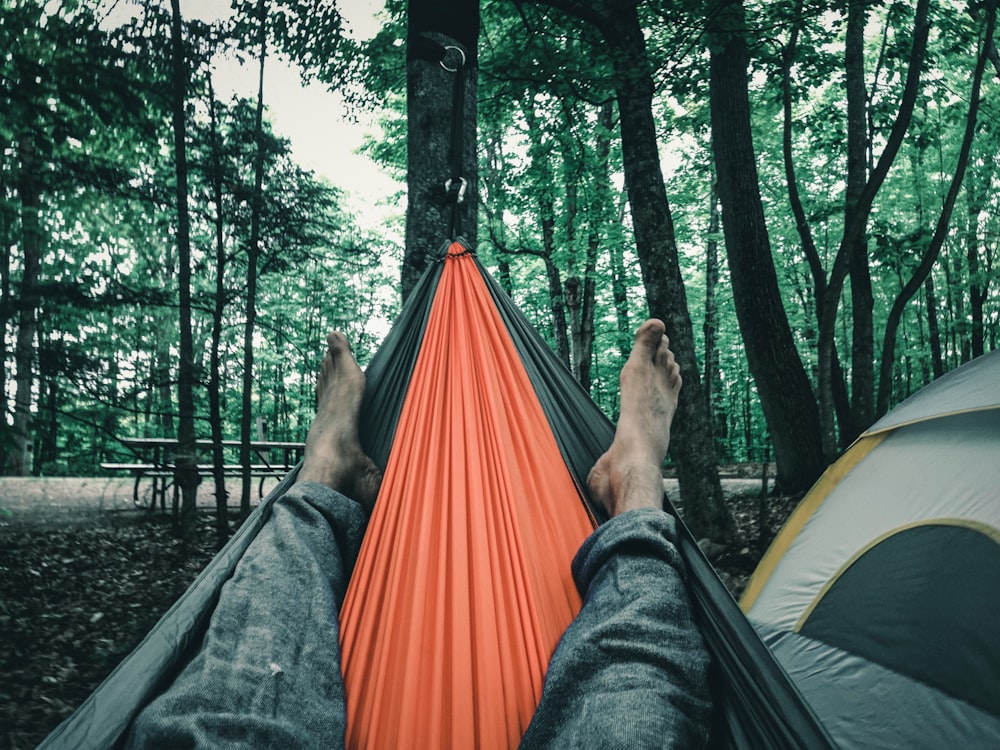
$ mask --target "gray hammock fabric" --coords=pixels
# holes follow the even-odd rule
[[[711,680],[714,703],[710,747],[791,750],[833,748],[834,744],[805,701],[741,611],[699,549],[689,530],[680,522],[680,551],[687,564],[696,615],[714,662]],[[71,716],[54,730],[39,748],[77,750],[112,748],[121,743],[134,716],[168,684],[198,646],[222,586],[270,514],[271,505],[294,483],[296,468],[264,500],[182,596],[139,645]],[[611,443],[614,428],[519,310],[477,260],[478,266],[526,368],[570,472],[582,488],[590,467]],[[416,286],[394,326],[366,370],[367,380],[361,437],[365,449],[380,466],[385,465],[441,271],[441,262],[433,264]]]

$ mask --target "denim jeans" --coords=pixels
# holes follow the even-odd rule
[[[223,588],[203,643],[167,690],[140,712],[129,732],[127,747],[160,748],[307,748],[344,747],[345,715],[338,635],[338,614],[368,521],[359,504],[320,484],[299,482],[274,504],[272,514]],[[573,561],[573,576],[583,598],[583,608],[563,636],[549,664],[541,700],[521,743],[523,748],[628,748],[697,747],[704,745],[710,704],[707,685],[708,656],[690,609],[681,560],[674,545],[674,519],[664,511],[635,510],[606,522],[587,539]]]

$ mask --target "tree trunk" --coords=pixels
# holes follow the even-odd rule
[[[569,342],[567,336],[566,308],[564,302],[564,296],[560,272],[553,259],[554,249],[554,218],[551,205],[542,200],[541,210],[542,214],[540,222],[543,236],[543,247],[541,255],[544,262],[549,291],[551,320],[553,336],[556,346],[556,352],[560,360],[568,367],[570,366]]]
[[[716,299],[716,290],[719,274],[717,237],[720,230],[720,214],[715,170],[712,168],[712,179],[710,195],[708,238],[706,246],[705,275],[705,314],[703,327],[704,349],[704,388],[705,406],[714,427],[715,423],[713,398],[715,381],[718,377],[719,367],[719,354],[716,341],[718,328],[718,305]]]
[[[790,208],[794,217],[803,252],[808,264],[813,284],[813,305],[818,321],[823,313],[822,301],[826,295],[827,281],[826,272],[808,222],[799,192],[792,150],[795,122],[792,105],[791,71],[796,58],[798,36],[801,30],[802,0],[796,2],[795,23],[790,32],[789,40],[782,53],[783,131],[783,158]],[[831,393],[833,412],[840,426],[849,425],[851,420],[850,398],[836,346],[831,353],[832,362]],[[803,298],[803,308],[807,304]]]
[[[155,406],[154,421],[157,428],[157,433],[154,437],[172,438],[176,436],[174,417],[176,411],[173,399],[173,382],[170,364],[171,360],[171,342],[164,336],[157,336],[157,343],[154,355],[156,359],[152,375],[150,399],[147,403]],[[163,320],[163,324],[168,331],[171,321]]]
[[[569,315],[570,343],[571,356],[570,369],[575,379],[589,391],[589,365],[586,373],[582,369],[585,345],[583,325],[584,284],[579,276],[571,276],[566,279],[564,286],[564,294]]]
[[[918,266],[893,303],[887,321],[883,343],[877,407],[879,415],[888,412],[897,331],[905,306],[928,277],[947,237],[951,215],[958,197],[968,163],[976,128],[982,80],[988,56],[988,45],[984,43],[983,49],[977,60],[974,71],[970,101],[965,130],[954,174],[932,237]],[[985,40],[992,39],[995,25],[996,3],[989,3],[987,12]]]
[[[929,346],[931,354],[931,369],[934,380],[944,374],[944,369],[940,331],[937,309],[937,302],[932,273],[924,281],[924,291],[926,299],[926,306]]]
[[[190,219],[188,205],[188,178],[185,111],[187,69],[184,52],[182,20],[178,0],[171,0],[172,15],[171,34],[173,67],[172,74],[172,115],[176,169],[176,186],[179,304],[178,437],[178,452],[175,458],[175,484],[181,490],[180,536],[187,543],[192,542],[195,534],[197,488],[199,481],[195,440],[194,405],[193,391],[195,382],[192,325]]]
[[[627,287],[627,274],[624,263],[624,253],[623,242],[617,239],[610,242],[609,255],[611,274],[612,299],[617,323],[617,344],[621,359],[620,365],[624,365],[629,353],[632,339],[633,327],[630,316]]]
[[[589,392],[592,384],[591,373],[595,332],[596,282],[596,268],[603,230],[607,225],[606,216],[612,201],[610,174],[610,147],[613,118],[613,107],[610,101],[601,105],[596,128],[595,145],[596,169],[593,176],[594,184],[593,199],[588,211],[589,225],[586,260],[582,288],[582,298],[579,331],[574,342],[574,371],[579,382]]]
[[[408,0],[407,80],[407,182],[408,196],[405,244],[401,280],[404,301],[423,272],[448,240],[460,236],[475,249],[478,194],[476,141],[479,10],[479,0]],[[460,196],[460,186],[463,179],[467,182]],[[461,110],[461,117],[453,117],[457,108]]]
[[[828,459],[833,460],[837,451],[833,380],[835,375],[834,358],[837,315],[844,283],[851,268],[853,252],[860,247],[862,238],[866,235],[868,221],[874,201],[901,147],[911,120],[920,85],[920,76],[926,52],[929,33],[928,12],[929,0],[917,0],[912,47],[898,113],[886,140],[886,144],[863,189],[851,205],[852,210],[846,213],[843,237],[830,272],[819,319],[818,362],[818,396],[823,450]]]
[[[711,60],[710,94],[713,143],[733,297],[749,365],[773,441],[778,483],[786,494],[803,491],[812,485],[826,466],[820,442],[819,414],[809,380],[799,357],[783,305],[765,223],[751,135],[749,98],[747,84],[748,56],[746,44],[744,11],[741,0],[722,0],[711,7],[709,17]]]
[[[650,314],[664,321],[684,379],[671,442],[671,456],[677,464],[681,498],[685,508],[685,520],[697,536],[723,540],[730,539],[734,532],[733,522],[723,499],[711,426],[702,395],[700,374],[695,351],[693,330],[680,269],[673,224],[660,165],[652,102],[654,87],[643,36],[635,5],[625,4],[607,15],[600,29],[608,43],[615,74],[615,84],[619,107],[624,174],[630,203],[637,250]]]
[[[244,331],[244,361],[242,395],[240,460],[242,471],[241,516],[246,519],[250,512],[252,488],[252,477],[251,473],[252,455],[250,444],[254,437],[254,419],[252,398],[254,361],[253,340],[256,322],[257,271],[260,252],[260,229],[263,200],[262,191],[264,156],[263,119],[263,91],[266,54],[266,27],[267,13],[266,0],[258,0],[258,27],[260,51],[258,78],[258,94],[255,117],[255,131],[256,146],[254,162],[254,183],[251,201],[251,231],[247,252],[246,316]]]
[[[224,453],[221,400],[221,365],[220,348],[226,302],[225,271],[227,258],[224,240],[223,192],[222,161],[214,89],[210,75],[209,80],[209,96],[211,139],[212,179],[212,192],[215,209],[214,221],[216,258],[216,285],[213,311],[210,355],[209,414],[213,444],[212,459],[216,504],[216,543],[220,550],[229,538],[228,509],[228,492],[225,485],[225,457]]]
[[[33,446],[31,436],[31,411],[34,376],[35,343],[37,324],[37,311],[40,297],[37,285],[40,272],[42,235],[39,219],[40,203],[34,145],[30,135],[24,135],[17,141],[20,166],[18,185],[21,214],[22,273],[17,304],[18,316],[18,329],[15,344],[16,382],[12,442],[13,446],[8,459],[8,473],[13,476],[29,476],[32,472]]]
[[[7,394],[8,376],[7,363],[8,351],[6,334],[12,315],[13,303],[11,281],[11,261],[12,249],[15,243],[14,234],[15,219],[12,211],[8,210],[8,193],[4,175],[0,174],[0,199],[5,204],[0,207],[0,257],[0,332],[4,332],[0,337],[0,393]],[[6,471],[8,460],[7,440],[3,438],[0,442],[0,471]],[[4,435],[7,422],[3,421],[0,425],[0,436]],[[6,397],[4,403],[6,409]]]
[[[874,388],[873,299],[867,249],[867,233],[863,228],[851,239],[849,272],[851,285],[852,326],[852,347],[851,408],[849,421],[840,425],[840,447],[844,447],[873,422]],[[847,119],[847,181],[845,195],[845,216],[850,216],[856,209],[868,178],[868,114],[864,59],[864,33],[867,16],[867,4],[861,0],[849,0],[845,43],[845,72]]]
[[[985,350],[984,319],[984,306],[989,285],[980,269],[979,249],[980,245],[979,218],[982,207],[974,181],[970,181],[966,191],[968,204],[967,213],[966,252],[968,268],[971,327],[970,335],[971,353],[973,357],[981,356]]]

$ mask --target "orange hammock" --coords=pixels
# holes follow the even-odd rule
[[[398,424],[381,489],[341,613],[341,638],[348,716],[348,748],[515,748],[536,709],[549,657],[581,604],[570,574],[571,557],[595,526],[563,459],[521,360],[478,269],[461,244],[453,243],[447,257]]]
[[[576,485],[612,440],[612,426],[480,265],[461,245],[452,245],[447,261],[436,261],[418,284],[368,370],[361,444],[388,472],[342,614],[350,747],[488,747],[516,745],[537,704],[549,655],[580,604],[569,576],[569,560],[592,525]],[[714,661],[712,747],[787,750],[835,747],[810,708],[730,596],[682,522],[678,546],[687,566],[696,615]],[[223,585],[296,476],[294,471],[270,493],[145,639],[42,745],[47,750],[101,750],[118,745],[135,715],[171,681],[199,643]]]

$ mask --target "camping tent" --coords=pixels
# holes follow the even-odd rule
[[[846,747],[1000,747],[1000,350],[958,368],[913,395],[859,438],[807,494],[761,562],[740,604],[837,743]]]

